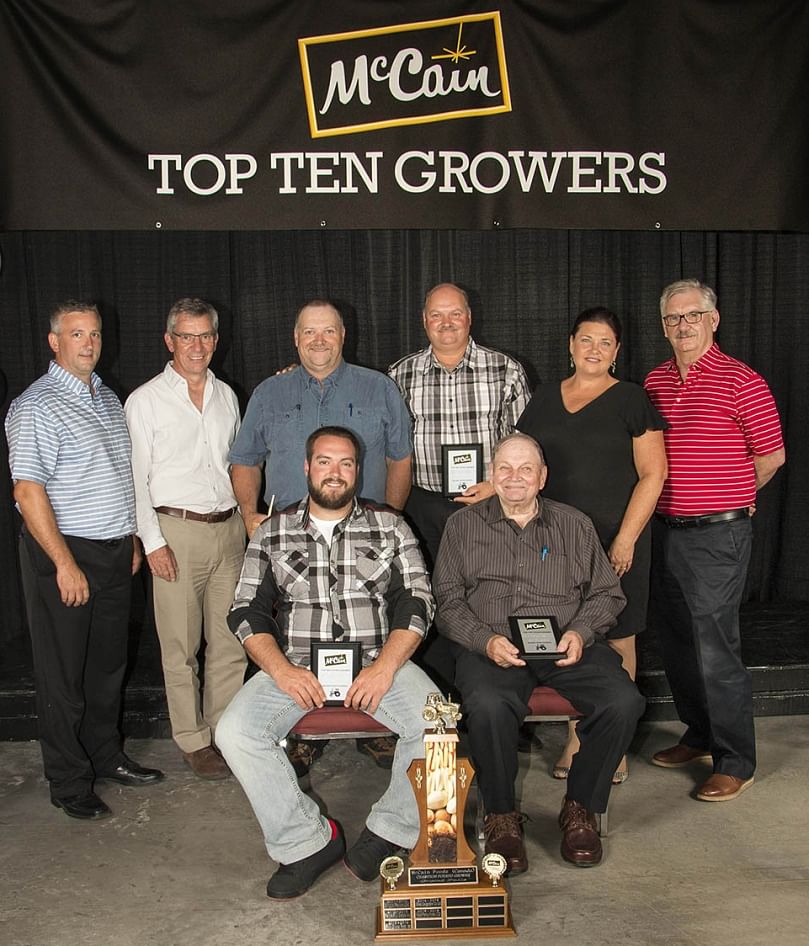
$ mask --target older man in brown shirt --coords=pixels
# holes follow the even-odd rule
[[[573,760],[560,817],[562,858],[580,867],[598,864],[603,856],[594,814],[606,810],[613,772],[627,748],[645,703],[614,652],[602,639],[626,601],[590,520],[572,507],[538,497],[548,473],[538,443],[526,434],[513,434],[503,439],[495,450],[490,474],[496,495],[455,515],[447,523],[432,580],[438,607],[438,629],[455,643],[456,685],[460,691],[485,812],[486,851],[503,854],[511,874],[528,870],[521,821],[515,798],[518,729],[527,712],[529,695],[538,683],[554,687],[584,714],[579,724],[581,748]],[[565,656],[555,660],[523,660],[510,637],[509,616],[554,617],[562,633],[557,649]]]

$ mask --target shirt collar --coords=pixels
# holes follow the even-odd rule
[[[490,524],[494,524],[501,521],[512,522],[506,515],[500,502],[499,498],[496,494],[471,508],[479,510],[484,519]],[[529,525],[533,522],[547,523],[548,506],[542,499],[541,495],[537,495],[537,502],[538,506],[537,515],[526,524]]]
[[[74,393],[83,396],[92,396],[92,394],[97,393],[102,383],[101,378],[94,372],[92,372],[89,385],[59,365],[54,359],[50,361],[47,374]]]
[[[333,385],[338,388],[346,373],[347,369],[347,364],[343,358],[334,370],[321,381],[312,375],[301,365],[299,367],[304,384],[307,386],[314,384],[321,386]]]
[[[723,355],[717,343],[714,341],[707,351],[698,359],[689,366],[689,374],[693,369],[696,374],[711,370],[719,365],[722,361]],[[676,373],[679,377],[679,368],[676,361],[676,357],[673,355],[667,364],[667,367],[670,373]]]
[[[451,373],[461,368],[468,369],[473,367],[477,359],[476,356],[477,347],[470,335],[464,354],[458,364],[453,368]],[[427,348],[428,357],[425,362],[424,371],[425,374],[432,369],[447,371],[447,369],[442,365],[433,352],[432,345]]]
[[[178,387],[185,386],[187,389],[187,380],[173,368],[173,361],[169,361],[166,365],[163,372],[164,378],[171,387]],[[206,372],[206,382],[212,381],[213,375],[209,367]]]
[[[296,522],[296,526],[304,530],[309,523],[310,515],[310,500],[307,495],[298,505]],[[352,508],[345,518],[338,521],[344,523],[365,517],[365,513],[363,508],[355,497],[352,504]]]

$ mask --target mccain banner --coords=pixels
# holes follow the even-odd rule
[[[801,0],[722,2],[700,0],[542,0],[496,3],[244,0],[177,2],[130,0],[5,0],[0,7],[0,228],[13,229],[588,228],[614,229],[809,230],[809,80],[809,5]]]

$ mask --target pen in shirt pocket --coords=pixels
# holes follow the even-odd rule
[[[542,547],[541,554],[541,561],[544,562],[548,556],[550,551],[549,547],[546,545]]]
[[[351,417],[353,417],[353,403],[349,403],[348,405],[349,415]]]

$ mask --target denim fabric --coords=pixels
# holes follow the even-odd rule
[[[314,800],[301,791],[293,769],[280,742],[306,712],[278,688],[270,676],[260,671],[246,683],[220,719],[216,733],[217,745],[246,793],[261,827],[269,856],[278,863],[288,864],[309,856],[324,847],[331,837],[330,828]],[[415,797],[406,773],[411,761],[423,754],[424,722],[422,712],[428,694],[436,690],[436,685],[414,664],[408,661],[398,670],[390,689],[372,716],[399,736],[388,789],[373,806],[367,820],[367,827],[376,834],[402,847],[412,848],[418,839],[419,821]]]

